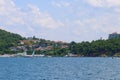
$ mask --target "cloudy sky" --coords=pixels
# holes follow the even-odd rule
[[[90,41],[100,39],[100,37],[103,37],[105,39],[107,38],[109,33],[117,32],[120,33],[120,0],[0,0],[0,29],[3,29],[12,32],[20,34],[25,37],[32,36],[36,35],[34,36],[41,38],[52,40],[60,40],[69,42],[71,41],[75,41],[79,42],[84,41]]]

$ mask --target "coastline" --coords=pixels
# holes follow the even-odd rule
[[[3,54],[5,55],[0,55],[0,57],[46,57],[48,56],[40,55],[33,55],[35,56],[31,55],[23,55],[11,54]]]
[[[39,55],[33,55],[35,56],[29,55],[23,55],[25,56],[21,55],[11,54],[3,54],[5,55],[0,55],[0,58],[5,57],[77,57],[78,58],[79,57],[83,58],[84,57],[88,57],[86,56],[51,56]],[[102,58],[107,58],[109,57],[116,58],[114,57],[119,58],[119,56],[98,56],[94,57],[90,56],[93,58],[101,57]],[[88,58],[90,57],[89,55]]]
[[[0,57],[14,57],[16,55],[10,54],[12,55],[6,54],[2,55],[0,55]]]

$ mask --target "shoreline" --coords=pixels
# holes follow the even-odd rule
[[[21,55],[9,54],[3,54],[5,55],[0,55],[0,59],[2,57],[72,57],[76,58],[74,57],[79,58],[77,57],[83,58],[87,57],[87,56],[83,57],[85,56],[49,56],[37,55],[31,56],[33,55],[23,55],[25,56]],[[104,58],[110,58],[108,57],[113,58],[119,58],[119,56],[107,56],[103,57],[105,56],[99,56],[95,57],[89,56],[91,57],[88,56],[89,59],[90,57],[95,58],[99,57]]]
[[[14,55],[13,54],[9,55],[10,54],[3,54],[5,55],[0,55],[0,57],[14,57]]]

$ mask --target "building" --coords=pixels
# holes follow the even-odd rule
[[[116,32],[113,33],[108,35],[110,36],[107,38],[111,39],[116,38],[120,38],[120,34],[119,34]]]

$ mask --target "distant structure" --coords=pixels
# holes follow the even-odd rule
[[[100,40],[103,40],[102,36],[101,38],[100,36]]]
[[[115,32],[111,34],[110,33],[108,39],[119,38],[120,38],[120,34],[119,34],[116,32]]]

